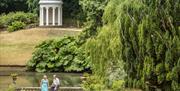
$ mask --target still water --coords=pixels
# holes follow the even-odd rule
[[[12,73],[17,73],[18,75],[17,82],[16,80],[16,85],[20,87],[35,87],[39,86],[40,80],[42,79],[43,75],[47,75],[47,76],[49,80],[50,85],[52,82],[53,75],[56,74],[58,78],[59,77],[61,82],[61,86],[69,87],[67,86],[74,87],[79,87],[81,83],[80,76],[83,74],[77,73],[42,73],[32,72],[28,72],[22,71],[22,69],[17,70],[17,67],[16,69],[14,68],[5,68],[5,69],[1,67],[0,68],[0,91],[4,91],[8,86],[8,85],[12,84],[12,79],[10,75]]]

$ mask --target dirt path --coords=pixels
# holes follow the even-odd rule
[[[19,31],[10,33],[6,31],[1,31],[0,34],[0,65],[25,65],[28,60],[29,60],[32,55],[31,55],[34,49],[35,45],[39,44],[40,42],[47,39],[51,39],[59,37],[68,36],[73,36],[79,34],[81,31],[81,29],[73,28],[34,28],[30,29],[22,30]]]

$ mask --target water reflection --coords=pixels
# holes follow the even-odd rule
[[[40,80],[42,79],[43,75],[47,75],[50,83],[51,85],[53,76],[55,74],[58,76],[56,77],[59,77],[61,82],[61,86],[67,86],[65,87],[69,86],[71,87],[80,86],[81,81],[80,79],[80,75],[82,74],[75,73],[44,73],[28,72],[15,72],[18,73],[18,78],[16,82],[17,84],[17,86],[24,87],[35,87],[39,86]],[[13,72],[9,72],[5,71],[7,72],[0,72],[0,91],[3,91],[3,89],[7,88],[9,84],[13,83],[12,82],[12,80],[11,76],[8,76]]]

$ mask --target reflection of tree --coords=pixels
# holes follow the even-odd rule
[[[62,75],[60,81],[61,79],[61,86],[80,86],[80,81],[81,83],[80,78],[79,76],[74,76],[66,74],[64,75]]]
[[[42,78],[42,74],[36,73],[28,73],[26,74],[25,72],[25,75],[26,79],[30,81],[32,86],[34,87],[41,86],[39,85]]]
[[[42,73],[37,73],[33,72],[35,73],[27,73],[26,75],[26,79],[30,81],[33,87],[37,87],[38,86],[39,88],[41,80],[43,77],[43,75],[46,75],[46,74]],[[52,75],[48,74],[47,75],[49,81],[49,82],[51,86],[52,80]]]
[[[58,77],[60,78],[61,86],[64,86],[62,87],[67,86],[80,86],[80,81],[81,83],[80,79],[80,76],[78,75],[76,75],[76,73],[71,74],[65,73],[67,74],[59,73],[55,73],[57,76]],[[46,75],[43,73],[34,73],[36,72],[31,73],[25,72],[24,75],[27,80],[31,83],[31,86],[36,87],[41,85],[39,84],[41,80],[43,77],[43,75]],[[53,75],[55,74],[51,73],[46,73],[46,74],[48,78],[50,86],[51,85],[53,81]]]

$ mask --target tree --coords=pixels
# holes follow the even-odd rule
[[[112,56],[109,56],[112,50],[116,50],[115,55],[118,55],[119,60],[116,60],[115,63],[122,60],[125,63],[124,68],[127,75],[125,79],[127,88],[128,87],[141,88],[147,91],[155,91],[156,89],[160,89],[163,91],[179,91],[180,89],[180,31],[179,24],[180,18],[178,14],[180,9],[180,0],[110,0],[103,14],[103,27],[107,27],[105,30],[100,28],[100,32],[97,37],[92,39],[89,45],[93,46],[89,48],[92,59],[91,60],[94,64],[94,73],[106,78],[107,71],[106,73],[107,68],[111,67],[110,63],[112,62]],[[110,35],[115,31],[119,31],[115,33],[119,34],[119,40],[114,41],[112,40],[118,36]],[[111,49],[111,47],[117,45],[115,49]],[[96,71],[103,72],[98,74]],[[119,43],[118,45],[115,43]],[[113,43],[110,42],[113,41]]]
[[[93,37],[97,36],[98,29],[97,28],[102,26],[103,25],[102,18],[105,6],[106,6],[109,0],[80,0],[80,2],[79,2],[81,6],[83,15],[84,15],[85,19],[83,32],[80,34],[79,39],[82,43],[86,42],[87,39]]]
[[[28,8],[26,4],[26,0],[1,0],[0,5],[0,15],[2,13],[6,13],[18,11],[22,11],[27,12]]]
[[[28,6],[29,11],[32,13],[38,13],[39,9],[39,0],[27,0],[27,2],[26,2]]]
[[[178,29],[179,24],[177,24],[180,19],[177,15],[180,8],[178,4],[179,0],[151,0],[152,1],[146,0],[123,0],[117,9],[118,10],[117,19],[116,18],[119,31],[122,47],[121,54],[122,52],[122,58],[125,63],[125,69],[128,75],[126,80],[127,86],[132,87],[138,87],[143,88],[147,90],[153,91],[158,88],[164,91],[175,91],[180,90],[180,69],[179,71],[180,49],[180,32]]]

